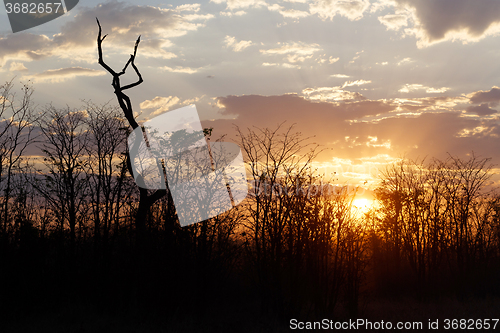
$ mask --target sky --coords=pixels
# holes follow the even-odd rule
[[[274,128],[284,122],[326,149],[318,158],[319,166],[342,170],[356,180],[374,183],[379,169],[403,156],[411,158],[446,158],[448,154],[465,158],[473,152],[480,157],[491,157],[493,163],[500,165],[500,87],[500,0],[289,0],[277,1],[255,0],[215,0],[199,2],[171,1],[105,1],[83,0],[67,14],[46,24],[19,33],[12,33],[5,10],[0,10],[0,80],[33,81],[35,103],[40,106],[50,103],[57,107],[82,107],[82,100],[91,100],[95,103],[115,102],[110,76],[97,63],[96,37],[97,33],[96,16],[100,20],[104,34],[109,34],[103,44],[105,61],[115,69],[121,69],[130,56],[137,36],[141,36],[136,62],[145,82],[129,91],[138,120],[145,121],[164,112],[195,103],[204,127],[214,127],[214,135],[228,134],[229,138],[234,137],[234,125],[243,128]],[[133,82],[136,78],[131,70],[121,83]]]

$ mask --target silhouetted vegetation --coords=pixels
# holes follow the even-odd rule
[[[479,158],[472,153],[466,160],[451,156],[446,160],[434,160],[429,163],[403,160],[391,166],[382,176],[382,184],[377,190],[377,199],[381,206],[379,210],[373,213],[376,227],[372,242],[377,245],[373,260],[377,263],[376,270],[380,276],[392,276],[396,279],[406,273],[408,277],[398,289],[396,280],[386,287],[393,292],[399,292],[413,290],[417,297],[426,298],[445,292],[453,292],[460,297],[475,294],[485,295],[500,292],[494,282],[499,280],[500,236],[498,211],[500,202],[498,195],[488,181],[492,175],[492,166],[487,158]]]
[[[11,81],[1,86],[0,117],[0,256],[2,260],[0,279],[0,318],[8,331],[58,331],[167,331],[260,332],[285,330],[291,318],[303,320],[356,318],[360,315],[378,319],[385,313],[372,309],[384,302],[422,304],[446,300],[489,301],[499,298],[500,258],[500,200],[489,181],[493,170],[488,159],[472,155],[464,159],[452,156],[445,160],[417,161],[403,159],[387,168],[376,191],[376,205],[364,214],[352,208],[356,189],[338,185],[315,172],[312,163],[320,150],[292,128],[238,130],[238,143],[244,153],[249,181],[249,194],[242,204],[221,215],[181,229],[169,191],[138,189],[131,175],[126,142],[130,127],[136,126],[129,100],[121,91],[143,82],[134,63],[135,51],[123,71],[112,75],[120,107],[87,103],[80,109],[33,108],[31,101],[32,88],[24,85],[21,96],[15,96]],[[139,83],[121,89],[118,78],[130,63],[140,77]],[[425,311],[410,315],[404,312],[396,320],[427,319],[430,314]],[[44,153],[38,157],[27,153],[31,146]],[[478,310],[474,314],[487,316],[487,311]],[[448,312],[438,312],[436,316],[446,316]]]

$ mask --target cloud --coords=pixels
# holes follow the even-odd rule
[[[426,93],[443,93],[449,90],[451,88],[446,87],[436,88],[429,87],[425,87]]]
[[[203,23],[196,23],[192,21],[205,21],[213,17],[213,15],[192,16],[199,11],[199,6],[195,5],[189,6],[179,6],[177,10],[150,6],[130,5],[115,1],[111,1],[80,11],[74,20],[67,23],[62,27],[62,33],[53,37],[57,43],[68,45],[95,45],[95,32],[96,28],[95,17],[98,17],[103,27],[103,33],[110,33],[106,41],[110,43],[129,43],[141,35],[143,40],[158,38],[162,39],[182,36],[203,26]]]
[[[231,10],[243,8],[255,8],[262,7],[267,5],[265,1],[259,0],[211,0],[209,1],[218,4],[226,4],[228,10]]]
[[[435,97],[428,97],[413,99],[409,99],[408,102],[414,102],[421,103],[421,105],[433,106],[435,110],[437,108],[435,107],[443,109],[454,110],[452,108],[460,104],[463,104],[468,102],[467,98],[463,96],[456,96],[452,97],[446,96],[437,96]]]
[[[358,20],[362,18],[365,11],[369,8],[370,4],[369,0],[315,0],[310,4],[309,9],[311,14],[317,14],[320,18],[324,20],[328,19],[332,20],[337,15],[343,16],[351,20]]]
[[[266,62],[262,63],[262,66],[267,67],[280,67],[292,69],[300,69],[301,67],[301,66],[293,64],[287,63],[271,63]]]
[[[377,1],[372,1],[370,9],[370,13],[375,13],[383,10],[389,7],[394,7],[396,4],[395,0],[375,0]]]
[[[356,60],[360,58],[362,53],[364,53],[364,50],[363,50],[356,52],[356,54],[349,63],[350,64],[356,63],[355,62]]]
[[[339,59],[339,57],[333,58],[335,57],[331,56],[329,58],[329,63],[332,64],[338,61]]]
[[[141,41],[140,46],[140,57],[153,58],[169,59],[176,58],[177,55],[164,49],[167,48],[173,45],[173,44],[170,40],[158,38],[153,38],[147,40]],[[124,45],[115,47],[113,48],[121,50],[124,54],[130,52],[130,45]]]
[[[469,113],[474,113],[480,116],[490,115],[498,112],[497,111],[497,110],[492,109],[485,103],[484,103],[477,106],[470,106],[465,110]]]
[[[308,99],[313,93],[322,92],[328,88],[321,88],[310,88],[303,91],[304,96],[299,96],[296,94],[290,94],[278,96],[267,96],[255,95],[233,96],[222,97],[218,98],[218,105],[224,109],[220,112],[224,115],[236,115],[237,123],[247,126],[259,125],[269,126],[280,123],[284,120],[292,122],[303,122],[310,125],[322,123],[321,126],[326,125],[336,127],[345,125],[345,121],[361,118],[370,115],[375,115],[392,111],[395,107],[383,101],[372,101],[362,100],[345,103],[325,103],[313,101]],[[333,126],[334,122],[338,125]]]
[[[287,9],[284,7],[277,4],[273,4],[273,5],[268,6],[268,10],[272,11],[276,11],[280,13],[283,17],[288,18],[292,18],[296,19],[305,17],[310,16],[310,13],[306,11],[294,9],[293,8],[289,9]]]
[[[200,9],[201,5],[199,4],[183,4],[185,5],[180,5],[175,8],[176,11],[181,12],[186,11],[191,12],[198,12]]]
[[[287,63],[283,63],[282,66],[286,68],[291,68],[300,69],[301,67],[302,66]]]
[[[38,60],[49,56],[77,61],[95,62],[96,34],[97,27],[95,18],[98,17],[102,25],[104,34],[109,34],[103,44],[106,54],[119,53],[129,54],[135,40],[141,34],[140,56],[168,59],[176,56],[165,49],[173,45],[169,39],[185,35],[189,32],[195,31],[204,26],[206,21],[214,17],[210,14],[199,14],[200,6],[196,4],[180,6],[174,9],[165,9],[160,7],[133,5],[115,1],[109,1],[92,8],[84,7],[77,7],[77,15],[61,27],[61,32],[51,37],[26,33],[10,34],[0,38],[0,65],[4,66],[6,59],[20,61],[29,61]]]
[[[232,17],[233,16],[241,16],[246,14],[247,12],[246,12],[242,10],[234,12],[229,11],[227,12],[221,11],[220,14],[222,16]]]
[[[207,96],[205,95],[201,95],[203,96],[196,97],[189,99],[185,100],[180,104],[183,105],[189,105],[199,101],[202,99],[203,99]]]
[[[475,92],[469,95],[470,101],[471,102],[476,104],[481,103],[489,103],[491,107],[497,105],[500,100],[500,88],[496,87],[494,87],[489,91],[481,91]]]
[[[6,36],[0,38],[0,66],[4,66],[6,62],[10,60],[16,61],[23,61],[30,62],[28,61],[38,60],[50,55],[50,49],[46,46],[51,44],[51,40],[47,36],[41,35],[35,35],[23,32],[13,34],[9,34]]]
[[[236,52],[240,52],[242,51],[253,44],[251,41],[247,41],[243,40],[237,42],[235,37],[227,36],[226,36],[224,40],[226,47],[230,47]]]
[[[356,80],[354,81],[347,81],[343,84],[342,88],[353,86],[358,86],[371,83],[371,81],[369,80]]]
[[[459,40],[465,43],[478,41],[489,35],[494,35],[500,33],[500,1],[494,0],[441,0],[437,1],[429,0],[396,0],[398,10],[405,7],[410,13],[414,26],[405,30],[405,34],[416,36],[418,47],[425,47],[442,41]],[[396,29],[397,25],[392,26]],[[388,23],[380,21],[384,24]]]
[[[26,71],[27,69],[24,65],[23,63],[13,62],[10,63],[9,71],[13,72],[14,71]]]
[[[305,137],[315,137],[313,140],[335,150],[330,150],[327,156],[321,156],[329,161],[334,156],[357,157],[363,157],[387,153],[390,146],[386,137],[379,136],[379,144],[367,145],[369,130],[364,135],[360,127],[365,127],[365,124],[350,124],[350,120],[391,112],[395,107],[383,101],[371,101],[363,100],[340,103],[340,104],[310,100],[307,98],[318,92],[322,94],[327,88],[312,88],[305,91],[305,96],[300,96],[293,94],[278,96],[262,96],[256,95],[220,97],[217,104],[222,107],[222,115],[233,115],[235,119],[218,120],[204,123],[204,127],[214,127],[215,135],[222,133],[231,135],[234,131],[233,124],[244,128],[255,126],[262,128],[268,127],[272,128],[286,120],[286,126],[296,123],[296,130],[301,131]],[[346,143],[345,136],[351,136],[351,140]],[[353,149],[348,148],[353,145]]]
[[[292,54],[300,56],[308,56],[312,55],[316,52],[321,50],[318,44],[308,44],[299,42],[299,43],[296,42],[292,43],[284,43],[281,47],[265,50],[260,50],[261,53],[268,55],[273,55],[278,54],[276,55]]]
[[[397,65],[400,66],[406,64],[411,63],[414,61],[410,58],[408,57],[406,58],[405,58],[398,62]]]
[[[223,115],[232,115],[232,119],[221,119],[203,122],[203,127],[214,127],[214,135],[225,134],[234,135],[234,124],[243,129],[252,127],[273,128],[286,121],[285,126],[296,123],[296,130],[302,132],[304,137],[314,137],[313,141],[320,143],[327,149],[320,157],[320,161],[331,161],[335,158],[349,159],[354,161],[384,155],[395,157],[406,153],[411,158],[426,156],[446,158],[448,154],[463,156],[473,150],[479,155],[487,157],[500,149],[500,126],[495,119],[464,116],[463,112],[444,107],[427,113],[404,115],[398,114],[404,109],[408,110],[419,105],[410,100],[394,100],[380,101],[364,99],[360,100],[340,100],[334,103],[330,101],[312,100],[311,96],[335,91],[333,87],[305,88],[302,96],[291,94],[276,96],[251,95],[219,97],[217,101]],[[437,104],[446,98],[435,98],[417,100],[421,104]],[[361,121],[366,119],[374,119],[371,121]],[[463,102],[467,99],[457,98]]]
[[[478,127],[470,128],[466,128],[457,133],[457,136],[463,138],[478,136],[483,136],[488,134],[491,133],[491,128],[486,127],[482,126],[476,126]]]
[[[285,9],[283,10],[279,10],[279,12],[283,17],[292,18],[296,18],[294,19],[306,17],[310,15],[310,13],[309,12],[293,9]]]
[[[139,105],[141,109],[151,109],[155,108],[156,110],[149,115],[151,116],[155,116],[167,111],[173,106],[177,104],[181,100],[177,97],[175,96],[171,96],[165,97],[157,96],[151,100],[146,100],[141,103]]]
[[[397,90],[402,93],[409,93],[415,91],[421,90],[425,90],[426,93],[443,93],[451,89],[446,87],[436,88],[425,86],[421,84],[406,84],[401,89]]]
[[[23,76],[23,79],[32,79],[37,82],[46,82],[55,83],[65,81],[74,78],[78,76],[99,76],[107,74],[105,71],[85,68],[79,67],[71,67],[69,68],[64,68],[49,70],[36,74]]]
[[[330,77],[341,78],[347,78],[351,77],[349,75],[341,74],[334,74],[330,75]]]
[[[382,24],[386,26],[387,30],[394,30],[396,31],[405,26],[407,26],[408,22],[408,17],[405,15],[389,14],[387,15],[378,17],[378,19]]]
[[[308,44],[301,42],[294,42],[292,43],[283,43],[280,47],[276,48],[268,49],[261,49],[260,52],[265,55],[272,56],[286,56],[281,59],[288,61],[280,65],[287,68],[302,68],[296,63],[301,63],[313,57],[314,53],[321,50],[318,44]],[[262,66],[279,66],[279,63],[274,63],[264,62]]]
[[[301,91],[306,99],[314,101],[329,102],[327,101],[333,102],[346,101],[363,100],[366,98],[359,93],[343,90],[343,87],[321,87],[317,88],[307,88]]]
[[[294,63],[307,61],[305,60],[310,59],[312,58],[312,55],[306,56],[301,56],[297,54],[288,54],[286,58],[289,63]]]
[[[140,108],[143,109],[158,108],[166,105],[170,106],[176,104],[179,100],[179,98],[175,96],[171,96],[165,97],[157,96],[151,100],[146,100],[140,103]]]
[[[198,72],[198,71],[203,68],[193,68],[187,67],[177,66],[174,68],[169,67],[167,66],[159,67],[159,69],[165,70],[170,72],[177,73],[193,74]]]

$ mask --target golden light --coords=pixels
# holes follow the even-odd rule
[[[361,213],[365,213],[366,212],[371,208],[373,204],[373,200],[370,200],[366,198],[355,198],[352,203],[352,206],[353,208]]]

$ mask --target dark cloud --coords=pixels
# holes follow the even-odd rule
[[[493,114],[497,112],[497,110],[492,109],[485,103],[482,104],[478,106],[471,106],[466,109],[468,113],[474,113],[480,116],[489,115]]]
[[[74,47],[87,50],[94,56],[97,31],[96,16],[100,20],[103,30],[103,34],[109,34],[104,43],[106,47],[130,48],[138,36],[142,35],[141,49],[146,56],[156,56],[166,58],[176,57],[172,53],[164,51],[163,48],[172,44],[167,38],[181,36],[202,26],[201,22],[213,17],[209,15],[192,14],[200,9],[196,6],[192,6],[187,10],[165,9],[149,6],[130,5],[122,2],[110,1],[92,8],[84,7],[77,7],[78,13],[74,19],[64,24],[61,28],[61,32],[51,39],[45,36],[26,33],[7,34],[4,38],[0,37],[0,66],[6,58],[29,60],[36,60],[40,57],[50,55],[57,56],[69,52],[76,52]]]
[[[426,97],[419,99],[423,104],[428,105],[442,105],[448,103],[455,103],[457,102],[457,98],[446,96],[439,96],[437,97]]]
[[[261,96],[257,95],[239,96],[230,96],[219,99],[219,103],[225,106],[222,113],[226,116],[232,115],[236,119],[221,119],[203,122],[204,127],[213,127],[215,136],[226,134],[235,139],[235,125],[243,130],[254,127],[265,128],[274,128],[285,121],[285,126],[295,124],[296,130],[302,132],[305,137],[314,137],[314,141],[329,149],[321,156],[321,160],[330,160],[334,157],[356,160],[380,154],[387,154],[394,157],[406,154],[410,157],[432,157],[445,158],[448,153],[462,157],[473,151],[483,156],[494,157],[500,162],[496,152],[500,151],[499,128],[495,119],[485,120],[478,117],[464,117],[461,112],[447,109],[440,109],[414,116],[396,116],[394,105],[398,105],[403,109],[411,109],[415,106],[398,103],[366,100],[357,102],[344,103],[314,102],[297,95],[292,94],[279,96]],[[376,120],[362,117],[378,115]]]
[[[470,99],[471,102],[476,104],[483,103],[489,103],[491,107],[492,106],[496,105],[500,100],[500,88],[496,87],[494,87],[489,91],[480,91],[473,93]]]
[[[427,107],[427,105],[418,105],[408,104],[404,104],[400,106],[401,110],[409,112],[415,112],[415,113]]]
[[[289,94],[280,96],[267,96],[255,95],[233,96],[222,97],[217,100],[226,108],[221,112],[225,115],[238,115],[238,121],[252,123],[257,119],[263,119],[267,123],[280,123],[286,120],[302,121],[305,116],[311,121],[321,121],[323,120],[337,122],[382,114],[394,110],[396,107],[385,102],[379,101],[363,101],[344,103],[333,103],[310,101],[295,94]]]
[[[235,119],[221,119],[203,122],[203,127],[214,127],[214,137],[226,134],[230,137],[235,137],[235,125],[242,129],[255,127],[264,128],[273,128],[285,122],[285,126],[295,125],[297,130],[302,132],[307,137],[314,137],[314,141],[328,148],[336,147],[344,150],[344,154],[350,145],[363,145],[368,139],[369,131],[361,134],[357,138],[351,133],[355,127],[350,121],[356,119],[385,113],[393,110],[397,107],[380,101],[364,101],[345,103],[316,102],[308,100],[295,94],[290,94],[279,96],[262,96],[258,95],[236,96],[231,96],[219,98],[219,104],[225,107],[222,112],[225,117],[234,115]],[[382,151],[382,148],[372,147],[371,152]],[[345,136],[352,136],[351,141],[346,141]]]
[[[362,118],[366,116],[374,116],[386,113],[393,111],[396,107],[386,102],[378,101],[367,100],[363,101],[346,103],[341,103],[336,106],[336,112],[345,115],[345,119],[353,119]]]
[[[116,1],[110,1],[92,8],[87,8],[83,7],[75,18],[61,27],[61,34],[54,36],[54,42],[59,45],[65,45],[94,46],[97,32],[96,16],[98,18],[103,28],[103,34],[109,34],[106,40],[112,40],[118,42],[133,42],[141,34],[145,40],[152,35],[156,36],[155,32],[158,28],[162,28],[166,30],[173,27],[178,21],[179,17],[174,17],[173,12],[169,10],[163,11],[151,6],[135,6]]]
[[[4,37],[0,37],[0,66],[4,64],[8,57],[12,57],[21,60],[38,60],[48,55],[47,44],[51,44],[51,40],[45,36],[35,35],[23,32],[13,34],[9,34]]]
[[[397,0],[398,3],[408,5],[415,8],[416,17],[420,24],[420,28],[425,32],[429,42],[442,40],[449,31],[458,31],[465,29],[470,37],[479,37],[484,34],[489,27],[494,23],[500,22],[500,1],[496,0]]]

